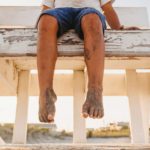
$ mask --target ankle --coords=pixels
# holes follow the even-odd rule
[[[40,91],[40,96],[44,97],[43,96],[45,97],[47,92],[47,91],[51,91],[50,92],[55,94],[54,89],[51,87],[47,87],[49,88],[45,88],[45,89]]]
[[[99,85],[89,85],[88,87],[88,91],[92,91],[95,90],[93,91],[97,90],[102,92],[103,91],[103,87]]]

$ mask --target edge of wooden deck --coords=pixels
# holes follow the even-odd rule
[[[133,144],[36,144],[16,145],[9,144],[7,145],[2,145],[0,146],[0,150],[150,150],[150,146],[149,144],[147,145],[137,144],[131,145]]]

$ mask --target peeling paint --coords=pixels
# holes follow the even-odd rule
[[[107,57],[114,56],[131,56],[129,57],[136,56],[141,57],[145,56],[150,57],[150,30],[141,30],[137,32],[133,31],[106,31],[105,37],[106,49],[106,55]],[[21,29],[0,29],[0,56],[2,57],[11,56],[9,57],[15,56],[15,55],[19,57],[26,56],[36,56],[37,36],[37,29],[31,28],[25,28]],[[83,51],[84,46],[83,42],[77,35],[74,30],[71,30],[58,39],[58,50],[59,56],[79,56],[83,55]]]

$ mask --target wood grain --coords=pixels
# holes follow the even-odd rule
[[[132,60],[132,57],[149,57],[150,55],[150,30],[138,30],[134,31],[106,31],[105,36],[106,49],[105,53],[106,57],[130,57]],[[36,56],[37,34],[37,30],[32,28],[25,28],[23,29],[0,29],[0,57],[11,57],[18,56],[16,57],[29,56]],[[70,56],[68,57],[77,56],[83,56],[84,54],[83,45],[83,41],[75,34],[73,30],[71,30],[62,36],[58,41],[58,48],[59,56]]]

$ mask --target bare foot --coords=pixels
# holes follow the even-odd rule
[[[39,120],[42,122],[54,122],[55,108],[55,103],[57,99],[57,97],[53,89],[46,89],[46,91],[44,95],[40,96],[39,105]]]
[[[102,118],[104,115],[103,103],[102,96],[102,90],[99,88],[90,88],[87,93],[86,101],[85,102],[83,106],[82,113],[83,113],[83,117],[85,118],[89,117],[94,119],[98,118]]]

